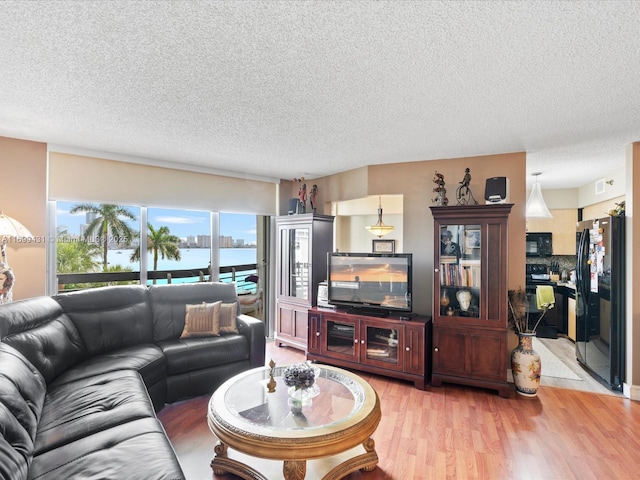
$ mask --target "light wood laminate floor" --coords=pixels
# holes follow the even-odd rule
[[[583,367],[579,363],[576,358],[575,351],[575,343],[565,337],[559,337],[556,339],[547,339],[543,338],[537,339],[540,341],[575,373],[582,379],[580,380],[573,380],[561,378],[549,377],[544,375],[544,363],[542,367],[541,387],[547,386],[559,387],[576,390],[607,394],[621,397],[623,392],[611,389],[591,374]]]
[[[447,384],[440,388],[428,386],[425,391],[417,390],[410,382],[359,372],[361,376],[375,388],[380,398],[383,417],[373,437],[380,460],[373,472],[358,472],[347,476],[349,480],[493,479],[543,480],[568,479],[583,480],[637,478],[640,471],[640,404],[612,392],[585,377],[573,390],[564,382],[543,378],[543,384],[535,398],[520,397],[513,391],[509,398],[500,398],[496,392],[477,388]],[[208,427],[206,419],[208,397],[200,397],[166,406],[159,415],[189,480],[237,480],[234,475],[214,476],[209,466],[216,441]],[[289,347],[276,347],[273,342],[268,342],[266,359],[282,365],[304,360],[304,353]],[[571,346],[559,342],[548,347],[571,356]]]

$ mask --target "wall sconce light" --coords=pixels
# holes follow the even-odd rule
[[[533,186],[528,200],[526,204],[526,218],[551,218],[553,217],[546,204],[542,195],[541,189],[537,179],[541,172],[535,172],[531,174],[536,178],[536,182]]]
[[[0,237],[2,237],[1,252],[2,261],[0,264],[0,304],[12,302],[12,289],[15,282],[15,277],[12,270],[8,264],[6,254],[6,248],[7,238],[24,237],[34,237],[26,227],[16,220],[0,211]]]
[[[382,215],[381,198],[379,195],[378,219],[377,223],[374,225],[365,227],[367,231],[376,236],[380,238],[394,230],[394,227],[392,226],[385,225],[382,220]]]

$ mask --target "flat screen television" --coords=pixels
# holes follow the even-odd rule
[[[337,307],[345,307],[349,310],[375,315],[385,316],[392,312],[412,312],[412,253],[364,253],[330,252],[328,256],[328,302]]]

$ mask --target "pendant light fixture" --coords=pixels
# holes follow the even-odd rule
[[[538,176],[541,175],[541,172],[535,172],[531,174],[536,178],[536,181],[532,188],[529,199],[526,204],[526,218],[552,218],[552,215],[545,203],[538,180]]]
[[[394,230],[394,227],[392,226],[385,225],[382,220],[382,215],[381,198],[379,195],[378,219],[377,223],[374,225],[365,227],[367,231],[376,236],[380,238]]]

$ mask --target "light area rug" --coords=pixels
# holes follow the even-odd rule
[[[536,338],[534,336],[532,344],[534,350],[540,355],[541,361],[541,375],[543,376],[553,377],[572,380],[578,380],[582,381],[582,379],[554,354],[541,342]]]

